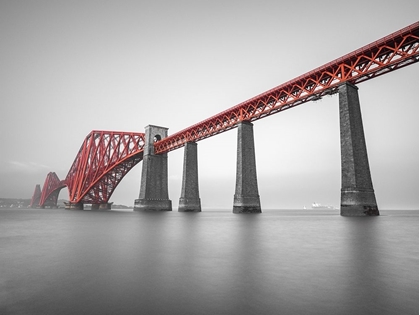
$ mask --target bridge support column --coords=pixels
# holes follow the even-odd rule
[[[340,212],[342,216],[370,216],[379,214],[372,182],[367,153],[358,93],[358,88],[352,84],[346,83],[339,87],[340,128],[341,152],[341,172],[342,176],[341,203]]]
[[[93,204],[91,205],[91,209],[94,210],[110,210],[113,203],[113,202],[109,203],[95,204]]]
[[[100,204],[99,207],[100,210],[111,210],[111,209],[113,202],[107,202],[109,203]]]
[[[237,160],[236,185],[233,208],[233,213],[261,213],[260,198],[258,192],[257,175],[256,171],[255,150],[254,144],[253,125],[251,122],[243,121],[238,124],[237,149]]]
[[[139,199],[136,199],[134,203],[134,211],[172,211],[172,203],[168,196],[168,176],[167,153],[158,155],[155,155],[154,150],[154,142],[167,137],[167,128],[150,125],[145,128],[145,141],[140,190]]]
[[[183,176],[182,185],[181,196],[179,200],[179,205],[178,212],[201,212],[201,202],[199,197],[198,174],[197,143],[193,142],[187,142],[184,149],[184,155]]]
[[[84,204],[80,202],[81,203],[75,203],[67,202],[69,203],[65,203],[65,209],[71,209],[80,210],[84,210]]]

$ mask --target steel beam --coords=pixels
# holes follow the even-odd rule
[[[229,130],[236,127],[242,120],[254,121],[320,98],[325,95],[337,94],[338,86],[346,82],[356,84],[415,63],[419,61],[419,23],[417,22],[409,26],[328,63],[274,88],[189,127],[155,143],[156,154],[164,153],[181,147],[191,141],[196,142]]]

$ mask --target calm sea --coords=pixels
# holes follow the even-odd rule
[[[194,213],[165,212],[159,213],[124,211],[89,211],[38,209],[0,209],[0,314],[230,314],[338,314],[396,314],[419,314],[419,222],[418,211],[382,211],[379,217],[355,218],[341,217],[338,211],[294,210],[267,210],[260,214],[233,214],[231,210]]]

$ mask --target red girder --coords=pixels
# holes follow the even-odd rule
[[[186,142],[202,140],[233,128],[241,121],[254,121],[312,100],[318,99],[325,95],[330,95],[336,93],[339,85],[345,82],[356,84],[374,78],[378,76],[401,68],[419,61],[419,21],[411,25],[322,66],[259,95],[172,135],[155,143],[155,153],[159,154],[168,152],[184,146]]]
[[[85,139],[64,181],[68,187],[69,191],[69,201],[72,203],[89,203],[96,204],[107,203],[113,192],[116,187],[122,179],[135,165],[143,159],[144,133],[135,133],[108,131],[99,131],[93,130]]]
[[[196,124],[155,143],[155,153],[159,154],[171,151],[184,146],[186,142],[202,140],[234,128],[242,121],[253,121],[282,111],[312,100],[336,93],[339,85],[345,82],[356,84],[415,63],[419,61],[419,23],[417,22],[409,26],[381,39],[285,83]],[[126,174],[138,163],[142,160],[145,138],[143,133],[134,133],[107,131],[92,131],[85,139],[64,181],[60,181],[55,173],[49,173],[45,182],[39,202],[40,206],[57,202],[58,194],[61,188],[67,186],[69,190],[69,202],[74,203],[89,203],[96,204],[107,203],[115,188]]]
[[[49,173],[48,173],[42,189],[41,195],[39,203],[39,206],[43,207],[46,206],[57,206],[57,202],[59,193],[61,189],[65,187],[66,185],[64,182],[59,179],[55,172],[51,172]]]
[[[30,206],[32,208],[39,206],[39,204],[41,196],[41,189],[39,184],[37,184],[34,191],[31,201]]]

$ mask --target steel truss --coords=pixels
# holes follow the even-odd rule
[[[135,133],[108,131],[94,131],[87,135],[64,181],[69,190],[69,201],[72,203],[83,203],[100,204],[107,203],[116,187],[125,175],[138,163],[142,160],[145,140],[144,133]]]
[[[168,152],[184,146],[186,142],[195,142],[235,128],[240,121],[254,121],[285,110],[312,100],[316,100],[325,95],[331,95],[337,93],[339,85],[345,82],[357,84],[412,64],[419,61],[419,23],[417,22],[411,25],[335,60],[244,102],[170,136],[155,143],[155,153],[159,154]]]
[[[31,200],[30,207],[33,208],[38,207],[40,202],[41,194],[41,189],[39,184],[38,183],[35,187],[35,189]]]
[[[325,95],[331,95],[337,93],[339,85],[345,82],[356,84],[415,63],[419,61],[419,24],[418,22],[322,66],[222,112],[170,136],[154,143],[156,154],[162,154],[181,147],[190,141],[196,142],[229,130],[236,127],[240,121],[254,121],[310,101],[319,99]],[[48,173],[39,201],[39,206],[56,205],[59,192],[63,187],[68,186],[70,203],[83,203],[100,204],[107,203],[116,187],[125,175],[138,163],[143,159],[143,152],[145,141],[145,133],[135,133],[94,130],[87,135],[64,181],[60,181],[56,173]],[[36,187],[32,203],[40,196]]]
[[[57,205],[58,197],[60,190],[66,186],[64,182],[59,179],[55,172],[51,172],[49,173],[48,173],[42,189],[39,205],[41,207],[49,206],[50,207],[56,207]]]

